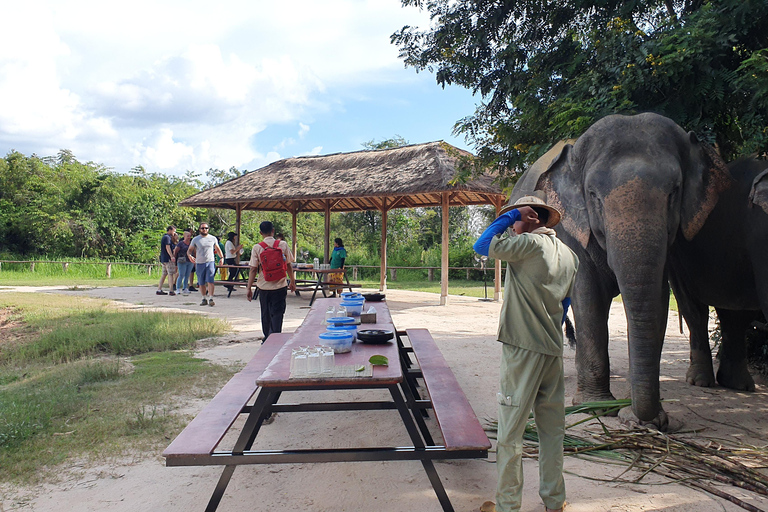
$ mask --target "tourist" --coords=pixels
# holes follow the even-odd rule
[[[236,232],[229,232],[227,235],[227,241],[225,245],[224,255],[224,264],[236,266],[238,263],[239,256],[244,253],[243,245],[238,243],[238,238]],[[228,281],[233,281],[237,279],[239,275],[239,269],[228,268]],[[229,286],[228,288],[231,292],[235,287]]]
[[[209,225],[206,223],[201,223],[199,228],[200,234],[193,239],[188,250],[188,256],[190,261],[195,264],[195,269],[198,280],[198,288],[202,297],[201,306],[214,306],[214,278],[216,269],[215,262],[215,255],[223,257],[217,238],[213,235],[209,235]]]
[[[179,241],[174,252],[178,271],[178,276],[176,284],[176,289],[184,296],[190,295],[189,284],[190,276],[194,265],[188,258],[187,252],[191,243],[192,235],[192,228],[186,228],[183,233],[183,239]]]
[[[253,298],[252,287],[257,273],[258,277],[256,284],[260,306],[263,336],[263,341],[272,333],[281,333],[286,304],[287,290],[295,291],[295,280],[291,264],[294,260],[293,255],[285,241],[274,239],[274,225],[269,221],[265,221],[260,224],[260,233],[263,238],[262,242],[254,245],[251,254],[249,276],[247,287],[247,298],[250,302]]]
[[[172,244],[172,236],[176,230],[175,226],[169,225],[165,234],[162,236],[160,244],[160,255],[159,257],[162,268],[162,272],[156,293],[158,295],[169,295],[162,290],[163,285],[167,276],[171,274],[171,270],[175,270],[175,260],[171,246]],[[169,290],[171,295],[176,295],[173,291],[173,284],[169,279]]]
[[[533,410],[539,441],[539,494],[548,512],[562,511],[565,501],[565,485],[563,477],[563,443],[565,426],[564,403],[563,342],[562,322],[567,311],[578,265],[577,257],[556,235],[552,228],[560,221],[560,213],[537,197],[527,196],[520,199],[489,226],[473,246],[477,253],[507,262],[507,274],[497,340],[503,343],[501,361],[497,443],[497,462],[498,480],[495,506],[483,508],[503,512],[519,511],[522,503],[523,478],[522,450],[523,437],[529,414]],[[499,237],[511,225],[516,235]]]

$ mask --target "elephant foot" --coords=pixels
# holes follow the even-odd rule
[[[686,374],[686,380],[689,384],[700,387],[712,387],[716,385],[715,377],[711,362],[708,364],[701,364],[691,363]]]
[[[629,406],[621,409],[618,415],[620,422],[631,428],[635,428],[641,426],[655,429],[662,432],[675,432],[681,429],[683,425],[681,421],[673,419],[671,420],[665,411],[661,407],[658,416],[650,421],[640,421]]]
[[[577,406],[586,403],[609,401],[613,401],[617,399],[609,392],[597,393],[590,393],[579,391],[577,391],[572,400],[572,405]],[[612,411],[604,415],[607,416],[614,417],[618,415],[618,411]],[[595,413],[600,413],[605,411],[596,410]]]
[[[721,361],[717,373],[717,382],[721,385],[728,388],[741,391],[755,391],[755,383],[749,372],[746,360],[744,359],[738,362],[732,362],[725,360]]]

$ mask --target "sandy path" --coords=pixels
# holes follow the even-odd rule
[[[236,471],[219,508],[221,512],[252,510],[369,511],[442,510],[419,463],[366,462],[341,464],[241,466]],[[11,510],[58,511],[202,511],[221,471],[217,468],[166,468],[159,451],[99,464],[70,463],[61,468],[61,481],[30,489],[13,489],[3,485],[0,512]],[[448,306],[438,306],[438,296],[419,292],[388,291],[387,300],[397,328],[428,327],[449,362],[479,418],[494,418],[500,347],[494,339],[500,305],[452,295]],[[662,360],[661,397],[679,399],[665,406],[671,417],[691,429],[704,429],[707,436],[739,439],[759,445],[768,445],[768,434],[764,422],[768,405],[765,383],[759,380],[757,393],[739,393],[720,388],[693,388],[684,382],[689,357],[686,338],[678,333],[678,316],[671,312]],[[587,478],[610,479],[620,474],[625,468],[570,458],[565,458],[569,512],[620,511],[742,511],[740,507],[716,497],[653,477],[645,479],[646,485],[614,484],[595,481]],[[174,308],[228,319],[236,331],[222,338],[218,345],[201,351],[200,356],[222,363],[245,362],[257,351],[261,334],[258,305],[246,301],[242,289],[228,299],[219,291],[215,308],[197,306],[200,296],[180,297],[156,296],[151,286],[70,291],[25,288],[30,291],[48,291],[114,299],[139,308]],[[354,413],[331,421],[331,413],[298,413],[278,416],[275,422],[262,430],[257,446],[300,446],[342,447],[371,439],[381,445],[410,443],[397,417],[391,411]],[[477,510],[482,502],[493,499],[496,479],[494,464],[486,460],[437,462],[437,469],[457,512]],[[610,316],[613,394],[620,397],[627,393],[626,325],[621,305],[616,302]],[[537,493],[537,466],[534,460],[524,461],[526,479],[523,512],[543,509]],[[298,327],[307,311],[308,298],[289,297],[284,332]],[[575,390],[574,350],[565,348],[565,363],[567,404]],[[728,487],[724,490],[762,509],[768,509],[768,500]],[[190,418],[204,403],[189,403]]]

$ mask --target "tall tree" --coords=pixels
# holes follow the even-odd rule
[[[481,95],[483,100],[474,113],[456,123],[454,129],[476,147],[482,165],[499,164],[513,172],[541,156],[555,141],[579,135],[597,119],[612,113],[659,112],[717,145],[725,159],[768,149],[768,2],[761,0],[402,0],[402,5],[428,9],[433,25],[425,30],[407,26],[391,36],[407,66],[434,72],[439,85],[459,84]]]

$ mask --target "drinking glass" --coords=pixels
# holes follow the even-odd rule
[[[291,367],[291,371],[294,376],[301,377],[307,375],[307,352],[302,348],[296,348],[292,350]]]
[[[316,349],[318,348],[312,348],[308,351],[307,358],[307,373],[310,375],[316,375],[321,373],[321,352]]]
[[[321,367],[322,373],[327,374],[332,373],[335,367],[335,358],[333,349],[331,347],[323,346],[321,349]]]
[[[334,306],[329,306],[327,309],[325,316],[325,324],[327,325],[329,319],[334,317],[335,315],[335,311]]]

